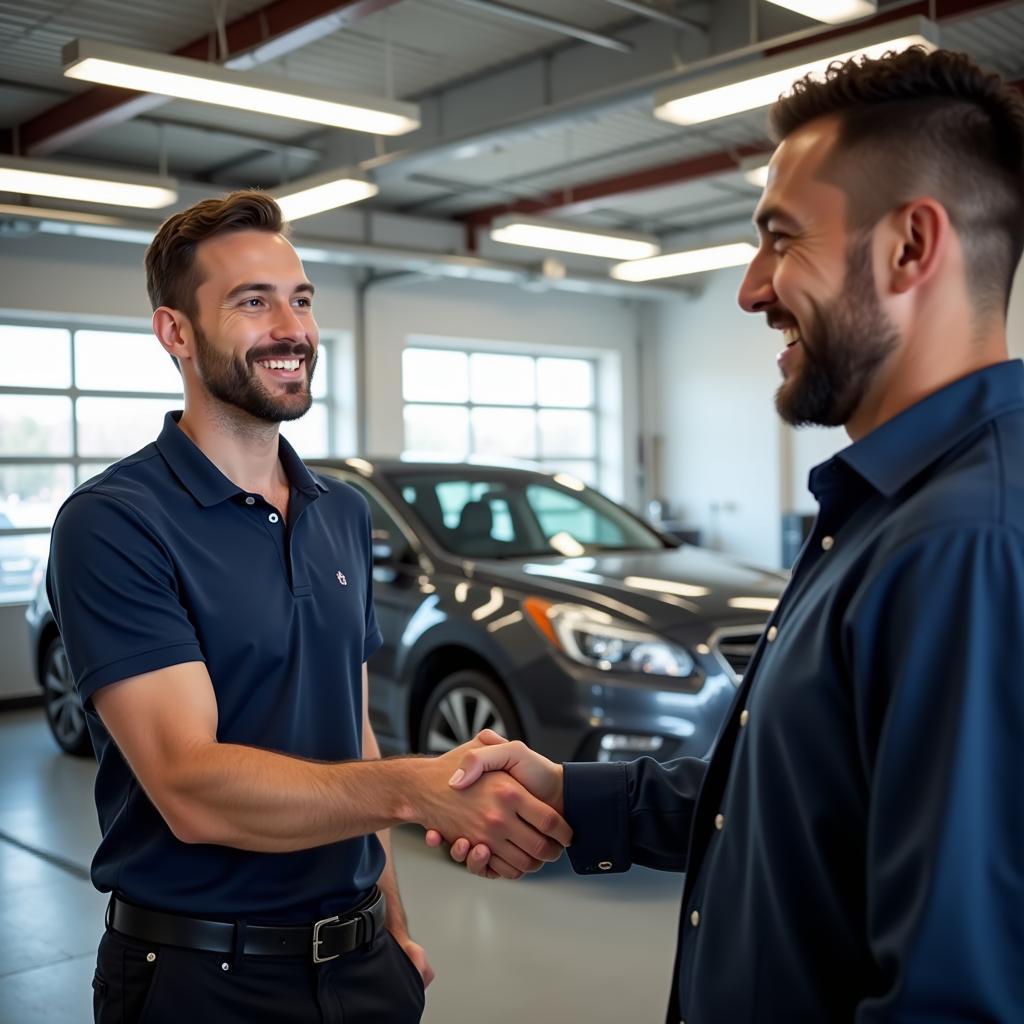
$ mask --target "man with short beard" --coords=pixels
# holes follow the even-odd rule
[[[625,871],[633,863],[686,873],[670,1024],[1012,1022],[1024,1021],[1024,684],[1024,365],[1008,361],[1005,321],[1010,289],[1024,243],[1024,108],[1014,91],[958,54],[917,50],[833,66],[824,81],[802,80],[771,111],[778,147],[755,216],[761,243],[740,289],[740,305],[785,333],[777,411],[790,424],[844,425],[853,443],[810,474],[819,515],[747,672],[710,760],[557,765],[490,733],[464,758],[452,785],[470,789],[485,772],[505,770],[561,812],[575,831],[569,859],[580,873]],[[489,874],[489,850],[462,840],[451,851],[477,874]]]
[[[474,835],[494,846],[498,872],[514,878],[558,856],[571,834],[560,816],[506,775],[475,799],[446,786],[459,757],[381,759],[368,714],[366,661],[382,642],[373,611],[370,510],[353,487],[313,475],[279,434],[279,425],[308,411],[319,338],[309,283],[273,199],[255,191],[200,202],[163,223],[146,255],[154,333],[183,373],[185,409],[167,414],[160,438],[79,488],[58,512],[52,536],[48,589],[99,762],[95,794],[103,837],[91,868],[96,888],[112,894],[93,983],[95,1020],[101,1024],[184,1024],[400,1024],[419,1020],[433,970],[407,928],[390,853],[389,826],[403,822],[430,824],[449,836]]]

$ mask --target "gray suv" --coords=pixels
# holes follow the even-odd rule
[[[441,753],[487,727],[521,739],[555,760],[623,760],[646,754],[664,760],[685,754],[703,756],[709,751],[765,622],[783,589],[785,578],[664,536],[621,506],[569,476],[521,468],[356,458],[309,463],[312,471],[350,483],[368,499],[373,519],[375,607],[385,643],[369,662],[371,720],[383,749]],[[59,639],[42,590],[28,613],[34,658],[47,696],[46,673],[59,666]],[[84,744],[54,728],[63,749],[80,752]]]

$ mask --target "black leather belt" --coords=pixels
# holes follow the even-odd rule
[[[129,937],[162,945],[176,946],[209,952],[230,953],[235,951],[236,935],[242,937],[242,953],[249,955],[311,956],[313,963],[324,963],[372,942],[378,931],[384,928],[385,898],[378,888],[359,908],[342,915],[322,919],[310,925],[294,926],[235,925],[235,923],[198,919],[135,906],[113,895],[108,913],[108,924],[115,931]]]

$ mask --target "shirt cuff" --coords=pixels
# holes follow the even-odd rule
[[[607,874],[627,871],[632,864],[629,853],[628,802],[626,762],[607,763],[565,763],[564,768],[564,792],[565,819],[573,830],[573,838],[568,854],[573,870],[579,874]]]

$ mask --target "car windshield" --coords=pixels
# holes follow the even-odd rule
[[[599,551],[663,549],[667,545],[658,535],[609,499],[568,477],[548,480],[527,474],[484,477],[456,473],[396,475],[392,482],[443,548],[461,556],[481,558],[513,558],[555,556],[576,557]]]

